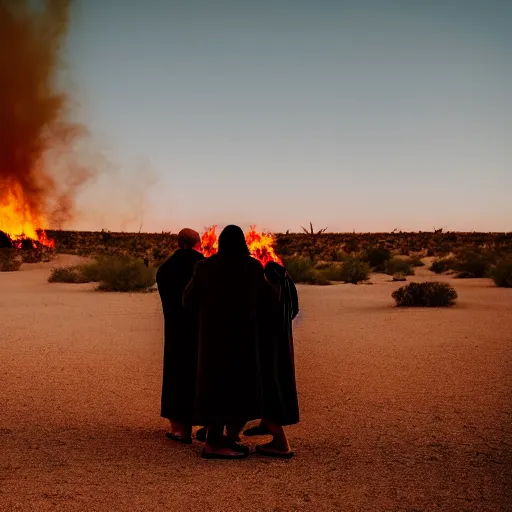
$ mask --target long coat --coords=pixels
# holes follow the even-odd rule
[[[261,336],[261,320],[276,315],[278,307],[277,293],[265,278],[262,264],[249,256],[218,254],[197,264],[193,278],[184,294],[184,306],[190,311],[197,311],[199,319],[199,346],[198,369],[195,409],[197,424],[224,424],[249,421],[263,416],[265,403],[263,377],[265,373],[262,368],[261,345],[269,341]]]
[[[291,425],[299,422],[299,409],[296,386],[292,322],[299,312],[299,304],[297,291],[294,283],[284,267],[275,263],[268,263],[265,269],[265,275],[278,292],[280,309],[277,321],[274,325],[266,325],[269,330],[267,335],[271,342],[266,344],[270,352],[267,358],[271,362],[271,366],[266,369],[271,372],[265,379],[269,386],[266,393],[266,398],[265,418],[281,425]]]
[[[156,279],[161,299],[164,317],[164,351],[163,376],[161,402],[161,416],[173,420],[191,424],[194,401],[197,366],[198,342],[198,328],[196,316],[184,310],[182,302],[183,291],[191,280],[196,263],[204,259],[203,255],[193,250],[187,249],[179,249],[157,270]]]

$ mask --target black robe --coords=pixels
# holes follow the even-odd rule
[[[194,401],[197,366],[198,332],[197,318],[184,310],[182,302],[183,291],[191,280],[196,263],[204,259],[203,255],[196,251],[187,249],[178,249],[157,271],[156,278],[164,315],[164,348],[163,377],[161,403],[161,416],[173,420],[191,424]]]
[[[7,234],[2,231],[0,231],[0,249],[11,249],[13,246],[11,241]]]
[[[266,372],[262,369],[261,344],[269,340],[261,336],[261,319],[277,315],[278,302],[276,292],[264,276],[264,270],[260,262],[247,255],[217,254],[197,264],[193,279],[184,293],[184,305],[190,311],[196,311],[199,317],[199,349],[197,385],[195,407],[195,424],[223,425],[235,422],[245,422],[262,417],[264,412],[264,390],[263,377]]]
[[[267,264],[265,268],[265,275],[278,292],[280,309],[278,318],[274,326],[266,322],[267,335],[273,342],[265,345],[272,351],[266,358],[273,362],[273,366],[267,368],[272,373],[264,379],[268,384],[266,398],[265,418],[280,425],[291,425],[299,422],[299,410],[296,386],[293,337],[292,330],[292,322],[299,312],[298,294],[294,283],[284,267],[273,262]]]

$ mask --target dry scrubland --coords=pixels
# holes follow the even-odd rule
[[[381,246],[403,255],[422,252],[424,256],[443,256],[462,247],[479,247],[490,250],[501,250],[512,254],[512,233],[481,233],[425,232],[423,233],[360,233],[276,234],[276,252],[283,257],[302,256],[315,260],[335,261],[343,257],[343,253],[352,253],[362,251],[369,247]],[[175,234],[165,233],[135,233],[48,231],[48,236],[56,240],[57,250],[64,253],[84,256],[122,253],[156,262],[163,260],[169,253],[177,247],[177,238]]]
[[[498,288],[488,279],[454,279],[419,267],[409,281],[444,281],[454,286],[460,296],[455,307],[440,309],[396,309],[390,294],[401,285],[383,274],[371,274],[371,285],[298,286],[302,310],[295,327],[296,361],[302,422],[288,429],[297,457],[291,461],[275,461],[255,456],[237,462],[205,461],[199,458],[200,445],[182,446],[163,439],[166,424],[159,416],[162,350],[162,318],[157,294],[94,293],[94,284],[48,284],[51,267],[83,263],[78,256],[59,255],[53,263],[23,264],[19,272],[0,273],[0,357],[2,364],[0,383],[0,510],[72,511],[76,510],[271,511],[510,511],[512,466],[512,289]]]

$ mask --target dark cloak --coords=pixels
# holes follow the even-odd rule
[[[0,231],[0,249],[9,249],[13,247],[12,243],[10,239],[7,235],[7,234],[2,231]]]
[[[184,294],[184,306],[190,311],[197,311],[199,318],[199,346],[198,371],[195,410],[195,424],[222,425],[237,422],[244,422],[263,417],[264,409],[264,392],[260,342],[268,341],[260,335],[261,318],[270,318],[277,313],[278,304],[276,292],[264,276],[263,266],[243,250],[221,253],[221,239],[219,239],[219,253],[196,265],[194,276]]]
[[[194,401],[197,366],[198,334],[197,318],[184,310],[182,302],[183,291],[191,280],[196,263],[204,259],[203,255],[193,249],[178,249],[157,271],[156,278],[164,315],[164,354],[161,405],[161,417],[191,424]]]
[[[269,369],[272,375],[267,375],[265,380],[268,384],[266,395],[266,411],[265,418],[280,425],[291,425],[299,422],[299,410],[296,386],[293,337],[292,330],[292,322],[299,312],[298,294],[294,283],[284,267],[274,262],[268,262],[265,268],[265,276],[278,292],[280,309],[278,318],[274,325],[266,323],[266,329],[269,329],[268,336],[273,342],[265,345],[272,352],[265,358],[274,363]]]

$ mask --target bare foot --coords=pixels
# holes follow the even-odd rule
[[[262,455],[275,456],[275,457],[290,458],[294,455],[288,443],[280,442],[274,439],[273,441],[257,447],[257,452]]]
[[[249,454],[244,451],[239,451],[238,447],[231,442],[224,438],[222,441],[214,444],[207,441],[204,447],[202,455],[203,458],[229,458],[233,459],[244,458]]]

